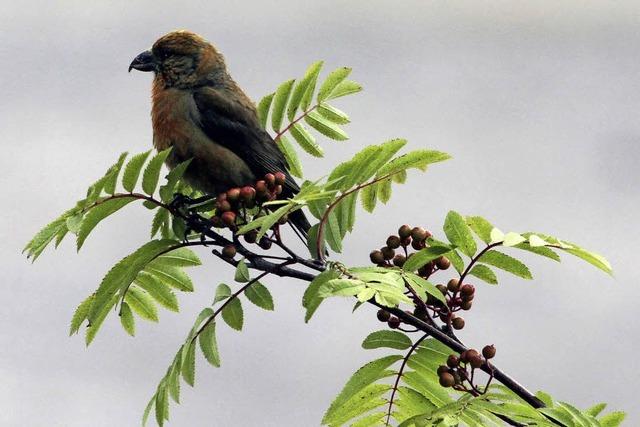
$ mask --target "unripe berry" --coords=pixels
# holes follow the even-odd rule
[[[250,186],[244,186],[240,191],[240,199],[246,202],[255,198],[255,194],[256,192],[254,188]]]
[[[450,267],[451,263],[449,259],[443,256],[436,260],[436,264],[439,269],[442,270],[446,270]]]
[[[454,329],[459,330],[465,327],[465,322],[463,318],[461,317],[456,317],[451,322]]]
[[[472,302],[470,301],[463,301],[461,305],[460,304],[461,309],[466,311],[471,309],[472,305]]]
[[[385,260],[391,260],[395,256],[395,252],[393,249],[386,246],[380,249],[381,253],[382,253]]]
[[[231,210],[231,204],[226,200],[221,200],[223,201],[218,200],[216,203],[217,210],[222,213],[227,212]]]
[[[411,243],[412,248],[416,250],[421,250],[421,249],[425,248],[425,244],[424,240],[418,240],[414,238]]]
[[[447,359],[446,363],[450,368],[454,368],[458,366],[460,362],[459,358],[455,355],[450,355]]]
[[[264,179],[266,183],[269,188],[273,188],[276,185],[275,180],[275,175],[271,173],[267,173],[264,178]]]
[[[481,367],[483,363],[483,360],[481,356],[479,355],[475,355],[469,359],[469,364],[470,364],[472,368],[476,368],[476,369]]]
[[[469,284],[465,284],[460,288],[460,292],[463,297],[468,297],[474,294],[475,292],[475,288],[473,285]]]
[[[412,231],[411,227],[405,224],[400,227],[398,231],[398,234],[402,240],[410,236]]]
[[[227,194],[227,200],[231,202],[235,202],[239,199],[241,190],[238,188],[233,188],[229,190],[228,190],[226,194]]]
[[[400,323],[401,323],[399,318],[394,316],[387,321],[388,325],[391,329],[395,329],[399,327]]]
[[[378,310],[377,315],[378,320],[382,322],[386,322],[390,320],[391,316],[391,314],[387,311],[383,309],[379,309],[381,310]]]
[[[263,236],[260,240],[258,244],[262,249],[266,250],[270,249],[272,245],[272,241],[269,239]]]
[[[393,260],[393,264],[398,267],[402,267],[406,261],[406,257],[404,255],[398,254],[394,256]]]
[[[222,253],[223,257],[228,258],[230,259],[235,257],[236,253],[236,248],[235,246],[230,244],[223,247]]]
[[[211,223],[214,228],[221,228],[225,225],[224,224],[219,216],[212,216],[210,219]]]
[[[440,376],[445,373],[447,373],[449,372],[449,368],[448,367],[444,365],[440,365],[437,369],[437,375]]]
[[[494,357],[495,357],[496,351],[495,346],[493,345],[486,345],[482,350],[482,354],[486,359],[490,359]]]
[[[427,236],[427,232],[424,228],[420,227],[414,227],[411,231],[411,235],[412,239],[417,240],[423,242],[426,240]]]
[[[448,294],[447,293],[447,288],[446,286],[442,284],[439,284],[435,287],[444,295]]]
[[[230,227],[234,225],[235,223],[236,215],[234,212],[228,211],[224,212],[221,216],[222,222],[226,225]]]
[[[276,195],[280,195],[281,194],[283,189],[282,185],[276,185],[274,191]]]
[[[455,385],[455,380],[454,376],[450,373],[447,372],[443,373],[439,376],[439,382],[442,387],[451,387]]]
[[[277,172],[274,174],[275,178],[275,183],[278,185],[284,185],[284,184],[286,180],[286,175],[282,172]]]
[[[394,235],[392,235],[387,238],[386,243],[387,246],[393,249],[395,249],[399,247],[401,242],[399,237]]]
[[[474,357],[480,356],[476,349],[469,349],[460,354],[460,359],[461,361],[467,363]]]
[[[371,262],[375,264],[379,264],[383,263],[385,259],[384,256],[380,250],[375,250],[370,253],[370,258]]]
[[[250,230],[252,231],[248,231],[244,236],[244,240],[248,243],[254,243],[257,241],[257,237],[258,233],[256,230]]]
[[[405,238],[401,238],[401,245],[404,247],[409,247],[407,246],[411,245],[411,237],[407,237]]]
[[[268,190],[267,187],[266,183],[264,180],[260,180],[256,182],[255,186],[256,194],[261,195],[262,195],[266,194]]]
[[[454,278],[449,281],[447,285],[447,289],[452,292],[457,292],[459,288],[459,280]]]

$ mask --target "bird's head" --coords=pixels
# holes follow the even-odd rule
[[[141,71],[153,71],[164,83],[168,87],[174,87],[187,88],[213,82],[226,74],[226,68],[223,56],[217,51],[213,45],[198,35],[188,31],[174,31],[163,36],[156,41],[151,49],[138,55],[129,66],[129,70],[134,69]]]

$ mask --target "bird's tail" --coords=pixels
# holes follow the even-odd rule
[[[297,210],[289,214],[290,222],[294,228],[298,233],[305,244],[307,243],[308,232],[311,226],[304,213],[302,210]]]

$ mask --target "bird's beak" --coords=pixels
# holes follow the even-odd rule
[[[129,72],[133,69],[146,72],[151,71],[155,71],[157,68],[157,64],[156,59],[151,51],[144,51],[137,56],[131,63],[128,70]]]

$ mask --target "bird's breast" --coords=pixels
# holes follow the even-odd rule
[[[193,138],[194,125],[194,120],[197,113],[191,94],[185,91],[178,89],[159,89],[154,86],[152,97],[152,106],[153,142],[156,149],[160,151],[182,143],[186,143]]]

